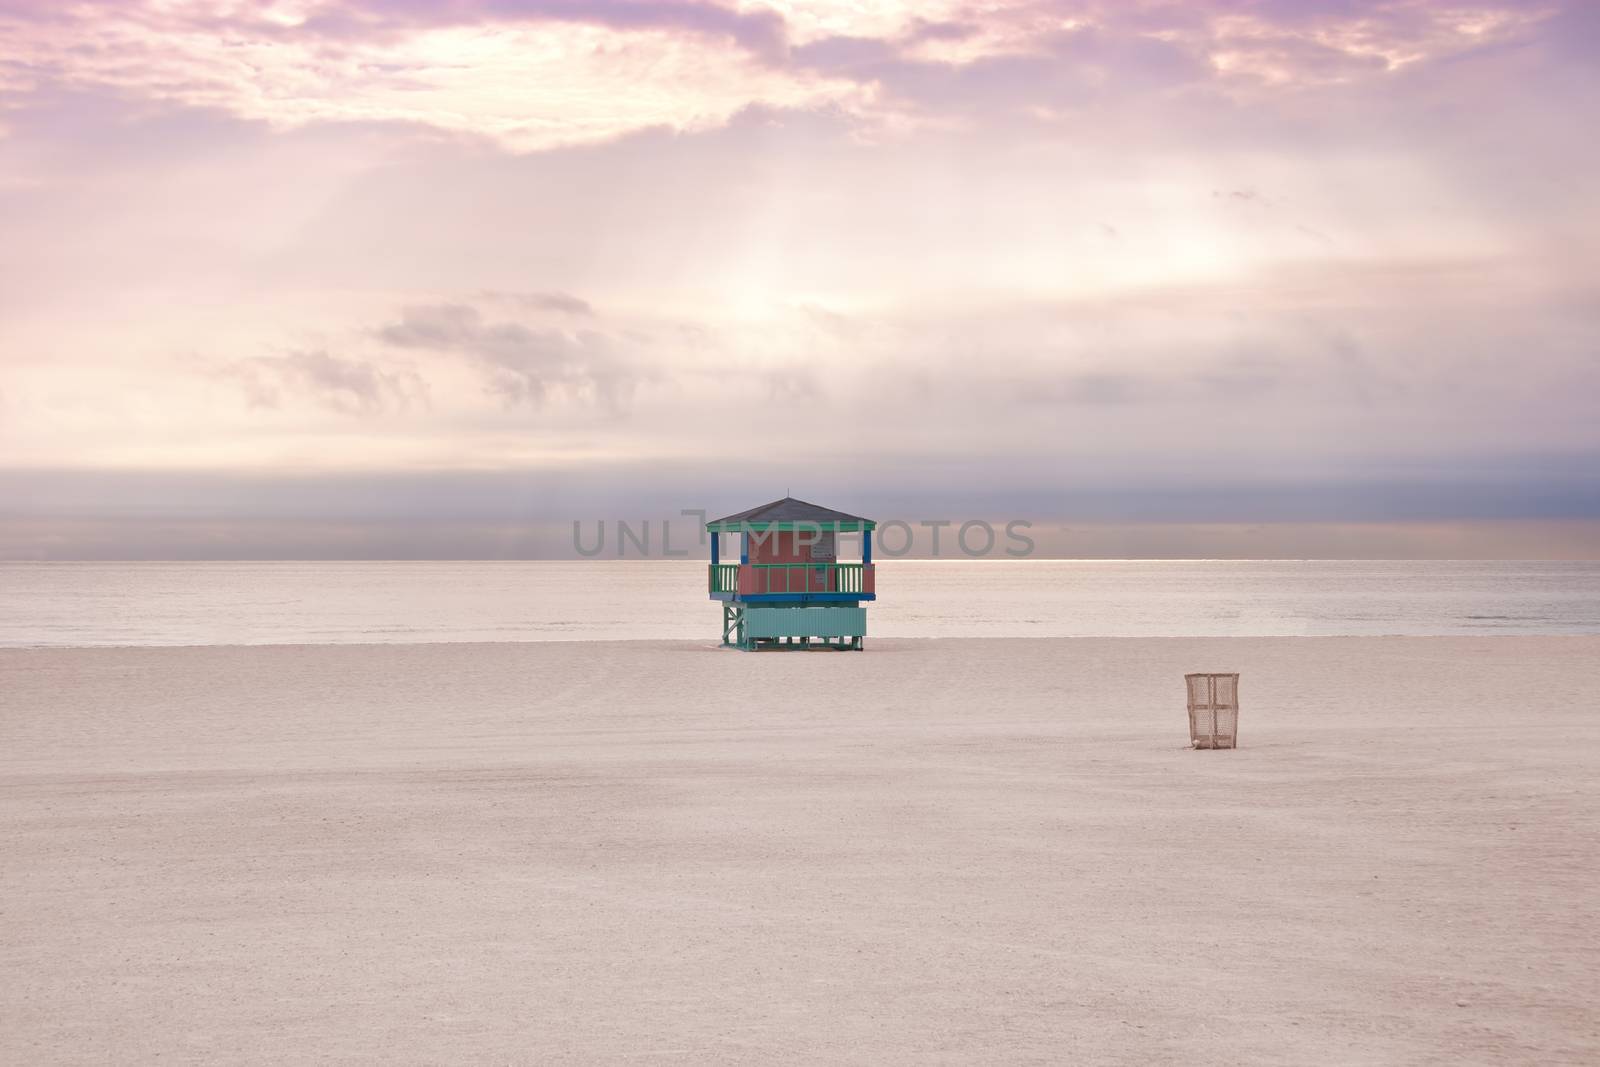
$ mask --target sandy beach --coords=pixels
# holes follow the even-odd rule
[[[119,1061],[1049,1063],[1594,1063],[1600,1052],[1600,701],[1594,684],[1600,637],[874,641],[866,654],[739,654],[685,642],[0,651],[0,820],[4,836],[0,1059],[14,1064]],[[1181,675],[1190,669],[1242,672],[1241,750],[1188,751]]]

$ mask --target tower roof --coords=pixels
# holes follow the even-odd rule
[[[747,527],[753,529],[794,529],[798,523],[807,527],[836,527],[843,532],[853,532],[875,528],[875,521],[786,496],[781,499],[706,523],[707,530],[714,532],[735,532]]]

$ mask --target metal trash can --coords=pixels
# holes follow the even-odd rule
[[[1238,673],[1193,673],[1186,675],[1191,746],[1200,749],[1236,748],[1238,719]]]

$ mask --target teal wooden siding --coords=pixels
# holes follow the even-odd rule
[[[845,637],[866,636],[866,608],[843,606],[763,607],[753,605],[745,608],[745,635],[747,639],[798,637]]]

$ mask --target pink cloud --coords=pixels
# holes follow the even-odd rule
[[[788,13],[692,0],[649,2],[645,0],[326,0],[308,3],[88,3],[65,6],[12,0],[0,4],[0,27],[8,43],[0,67],[0,91],[48,83],[112,86],[120,91],[218,108],[283,126],[320,121],[413,121],[488,136],[519,149],[592,141],[651,126],[699,130],[752,105],[840,108],[869,125],[997,111],[1047,113],[1097,100],[1204,87],[1240,100],[1287,87],[1368,83],[1401,69],[1515,43],[1555,14],[1582,30],[1583,12],[1470,0],[1446,7],[1418,2],[1351,2],[1333,5],[1282,0],[1216,0],[1210,3],[1013,3],[968,10],[958,5],[798,6]]]
[[[1421,455],[1447,471],[1460,454],[1592,455],[1600,446],[1592,354],[1597,325],[1584,288],[1600,246],[1592,195],[1595,9],[1493,5],[1217,3],[797,6],[787,16],[706,4],[339,4],[289,6],[0,3],[0,369],[6,400],[0,445],[9,462],[72,464],[519,464],[591,435],[607,455],[721,455],[735,419],[789,455],[890,458],[972,463],[980,481],[1022,466],[1047,481],[1063,456],[1099,455],[1107,478],[1143,485],[1181,458],[1210,469],[1314,479],[1361,460],[1377,470]],[[1197,447],[1180,439],[1186,410],[1227,408],[1228,430]],[[225,384],[193,381],[187,352],[239,369]],[[771,418],[803,404],[815,419]]]

